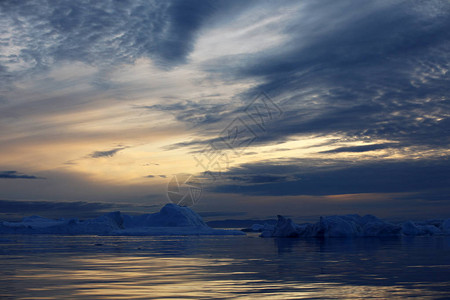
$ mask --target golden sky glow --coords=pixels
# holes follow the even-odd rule
[[[272,208],[277,206],[278,197],[288,197],[291,203],[305,203],[318,196],[323,204],[330,199],[364,204],[364,199],[391,199],[389,195],[434,201],[443,206],[448,194],[446,173],[448,161],[449,73],[448,47],[445,28],[448,21],[438,10],[429,10],[424,2],[393,10],[388,2],[360,4],[356,14],[343,3],[336,3],[325,9],[307,1],[300,3],[249,3],[239,8],[230,3],[219,8],[214,5],[199,13],[194,9],[180,17],[172,16],[164,4],[105,11],[108,17],[95,16],[96,9],[80,10],[79,20],[62,17],[51,7],[36,7],[34,19],[13,4],[2,13],[0,72],[4,79],[0,85],[0,199],[66,201],[70,200],[139,203],[160,203],[166,201],[166,184],[175,173],[190,173],[204,178],[204,170],[195,159],[212,142],[220,141],[225,133],[234,134],[230,125],[236,120],[244,120],[258,137],[238,154],[222,145],[217,150],[228,155],[229,162],[220,169],[220,180],[206,183],[209,198],[232,196],[234,205],[252,197],[272,199]],[[263,94],[283,113],[260,128],[245,110]],[[202,210],[221,209],[205,198]],[[372,185],[357,181],[361,172]],[[89,20],[99,20],[95,28]],[[321,179],[327,181],[322,191]],[[396,23],[405,17],[409,22]]]

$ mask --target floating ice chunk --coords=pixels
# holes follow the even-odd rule
[[[422,225],[409,221],[399,225],[384,221],[372,215],[367,215],[362,217],[358,215],[346,215],[342,216],[334,216],[320,217],[319,223],[311,224],[306,224],[298,225],[294,223],[289,219],[279,216],[277,224],[273,230],[267,230],[263,232],[262,237],[377,237],[398,236],[402,234],[410,236],[423,235],[431,235],[450,234],[450,219],[441,223],[435,220],[423,223]]]
[[[278,218],[277,223],[272,233],[273,238],[274,237],[298,237],[299,235],[296,224],[289,218],[286,218],[278,214]]]
[[[112,227],[117,229],[122,228],[123,228],[123,221],[124,223],[123,217],[120,211],[115,211],[117,212],[111,212],[104,215],[93,220],[96,222],[102,223],[106,223],[110,225]]]
[[[402,231],[404,235],[412,236],[423,235],[437,235],[442,234],[442,232],[439,228],[434,225],[427,224],[425,225],[420,225],[415,223],[411,221],[406,221],[402,226]]]
[[[371,237],[382,236],[397,236],[401,234],[402,227],[398,225],[387,222],[382,221],[378,219],[377,221],[371,222],[366,223],[363,227],[363,236]]]
[[[304,224],[300,224],[302,225],[295,224],[298,234],[299,237],[308,237],[315,236],[316,232],[318,227],[317,224],[311,224],[308,223]]]
[[[419,228],[411,221],[406,221],[408,222],[403,223],[402,228],[402,233],[405,235],[412,236],[419,235],[421,232]]]
[[[259,232],[263,231],[264,227],[264,225],[260,224],[254,224],[250,227],[251,231],[255,232]]]
[[[0,233],[7,234],[75,234],[116,235],[228,235],[242,235],[245,233],[237,231],[213,229],[206,225],[199,215],[187,207],[181,207],[174,204],[167,204],[157,213],[138,216],[132,216],[124,215],[117,211],[109,213],[94,219],[84,220],[73,219],[65,220],[64,219],[56,220],[48,219],[36,216],[24,218],[21,222],[0,222]]]
[[[251,226],[252,227],[242,229],[243,232],[262,232],[264,231],[264,227],[266,227],[262,224],[258,224],[256,223]]]
[[[363,226],[369,223],[384,223],[384,221],[383,221],[377,217],[369,214],[360,218],[360,222],[359,224]]]
[[[160,212],[152,214],[146,214],[138,216],[124,216],[124,225],[126,228],[145,227],[171,227],[198,226],[202,227],[207,226],[199,215],[189,208],[187,207],[182,207],[171,203],[165,205]]]
[[[421,229],[423,230],[424,234],[429,235],[437,235],[442,234],[442,231],[437,227],[433,225],[423,225]]]
[[[269,230],[274,230],[275,226],[276,225],[272,225],[270,224],[264,223],[264,227],[263,227],[262,231]]]
[[[330,216],[328,217],[321,217],[320,219],[318,228],[315,236],[332,237],[348,237],[359,236],[361,232],[361,228],[357,225],[355,217],[345,216],[342,217],[338,216]]]
[[[23,228],[31,226],[38,227],[47,227],[53,225],[62,223],[61,222],[61,221],[49,219],[38,216],[29,216],[31,217],[26,217],[22,219],[22,222],[3,222],[3,225],[6,226],[18,228]]]
[[[154,214],[150,215],[147,219],[147,226],[160,226],[175,227],[196,226],[205,227],[207,226],[199,215],[187,207],[183,207],[173,204],[168,204],[163,207],[159,213]]]
[[[260,232],[269,231],[273,231],[275,227],[276,226],[265,223],[263,224],[256,223],[251,226],[251,227],[243,229],[242,230],[242,231],[247,232]]]

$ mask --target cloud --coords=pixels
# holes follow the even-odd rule
[[[428,196],[442,194],[444,190],[446,195],[450,195],[450,176],[450,160],[423,160],[351,162],[347,161],[308,159],[292,159],[287,161],[248,163],[231,169],[227,172],[223,172],[217,181],[216,185],[209,188],[213,191],[220,193],[238,193],[244,195],[270,195],[274,196],[311,195],[328,195],[366,193],[397,193],[412,192],[421,193]]]
[[[257,92],[265,91],[280,104],[286,114],[256,142],[260,144],[270,144],[285,141],[294,135],[328,135],[337,134],[368,141],[383,139],[398,142],[398,147],[417,145],[432,148],[447,148],[450,143],[450,125],[448,96],[450,92],[450,34],[447,29],[450,25],[450,4],[442,1],[382,2],[370,3],[354,1],[321,1],[320,5],[313,1],[305,1],[301,8],[293,7],[300,17],[287,20],[280,25],[287,38],[280,45],[261,52],[220,57],[204,63],[204,71],[229,79],[237,80],[258,79],[261,83],[240,95],[245,103],[249,103]],[[356,14],[347,14],[353,10]],[[440,7],[434,11],[432,7]],[[217,121],[219,127],[223,124]]]
[[[77,192],[83,192],[82,199],[140,199],[134,186],[119,193],[109,185],[101,186],[100,179],[111,173],[123,175],[122,183],[136,174],[144,181],[146,161],[154,160],[171,172],[172,163],[182,156],[200,152],[213,141],[218,149],[230,149],[223,141],[223,133],[235,132],[228,127],[237,117],[249,122],[243,109],[261,92],[266,92],[285,112],[263,131],[256,126],[251,128],[257,135],[246,156],[235,157],[234,164],[212,188],[216,193],[251,195],[327,195],[343,193],[392,192],[414,191],[416,199],[439,199],[437,190],[446,195],[444,184],[450,141],[450,31],[450,2],[441,0],[381,1],[330,0],[280,1],[164,1],[70,1],[46,2],[26,1],[0,1],[0,107],[1,148],[6,169],[19,170],[25,164],[35,170],[53,170],[66,161],[65,170],[72,175],[69,180],[55,179],[38,182],[48,184],[45,189],[33,187],[34,181],[3,181],[11,198],[77,200]],[[113,157],[125,148],[122,144],[137,145],[115,166],[106,163],[93,171],[86,158]],[[0,178],[34,178],[16,171],[0,172]],[[74,189],[80,179],[89,174],[89,188]],[[93,151],[102,145],[115,145],[104,151]],[[307,142],[310,138],[327,141],[322,144]],[[140,161],[133,165],[138,153]],[[143,151],[152,157],[142,157]],[[112,167],[121,169],[110,173]]]
[[[132,63],[137,59],[143,57],[151,58],[163,68],[169,68],[176,65],[185,63],[189,54],[193,50],[198,31],[217,14],[223,12],[236,5],[235,1],[147,1],[119,2],[110,0],[101,2],[83,1],[61,1],[54,3],[29,0],[20,2],[2,1],[0,4],[3,33],[5,37],[4,41],[9,46],[0,63],[0,72],[4,79],[26,73],[44,70],[56,63],[64,61],[77,61],[105,67],[123,63]]]
[[[15,221],[27,216],[34,215],[50,218],[67,218],[71,217],[82,218],[95,218],[107,212],[120,210],[130,214],[142,213],[142,211],[150,212],[158,210],[162,205],[140,205],[113,203],[76,201],[74,202],[50,201],[0,200],[0,219],[5,220]]]
[[[29,214],[40,214],[41,216],[52,217],[73,216],[74,212],[76,212],[77,216],[85,216],[92,217],[97,216],[106,210],[115,208],[114,204],[100,203],[76,202],[61,202],[39,201],[24,201],[0,200],[0,210],[3,216],[26,216]]]
[[[89,156],[92,158],[110,157],[113,157],[116,153],[125,149],[129,147],[120,147],[122,148],[117,148],[105,151],[96,151],[90,154]]]
[[[240,217],[244,216],[248,214],[247,212],[230,211],[224,212],[226,211],[206,211],[204,212],[199,212],[198,214],[204,218],[208,218],[225,217],[234,217],[238,216]]]
[[[0,171],[0,179],[46,179],[42,177],[36,177],[38,176],[24,174],[17,171]]]
[[[369,3],[345,0],[340,2],[324,1],[319,5],[313,1],[305,1],[301,4],[289,1],[282,2],[281,6],[292,12],[289,17],[283,15],[283,22],[268,22],[259,25],[256,34],[261,34],[276,27],[276,32],[284,38],[263,51],[225,55],[199,62],[199,67],[205,74],[228,81],[257,80],[254,88],[235,96],[245,104],[250,102],[256,93],[264,91],[280,101],[286,114],[269,132],[258,140],[259,144],[280,142],[299,134],[340,134],[372,140],[385,139],[398,141],[400,146],[419,144],[431,147],[450,144],[448,129],[450,122],[448,115],[449,105],[445,95],[449,94],[449,58],[450,40],[448,14],[450,10],[449,4],[442,1],[383,2]],[[239,16],[245,12],[250,17],[275,18],[279,12],[276,5],[265,2],[248,2],[243,8],[234,1],[168,1],[163,3],[138,1],[126,4],[110,1],[100,3],[63,1],[51,6],[34,1],[2,3],[3,15],[10,39],[7,49],[17,49],[5,56],[1,70],[6,77],[13,78],[22,68],[28,72],[35,69],[43,70],[62,61],[75,61],[103,68],[120,64],[130,64],[142,57],[147,57],[158,63],[162,69],[189,62],[188,56],[195,50],[195,42],[211,25],[226,24],[235,20],[242,22]],[[146,106],[142,108],[172,112],[178,121],[193,124],[197,129],[197,133],[208,138],[240,113],[237,104],[210,103],[194,99],[175,103],[165,103]],[[359,13],[347,14],[348,10]]]
[[[385,143],[383,144],[366,145],[358,146],[344,147],[340,147],[335,149],[319,152],[322,153],[334,153],[351,152],[355,153],[360,152],[364,152],[378,150],[389,148],[393,146],[395,146],[395,144],[391,143]]]
[[[234,181],[256,184],[265,183],[284,182],[288,181],[288,176],[265,174],[266,175],[262,175],[234,176],[230,176],[229,178]]]

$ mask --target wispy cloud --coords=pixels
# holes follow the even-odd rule
[[[24,174],[17,171],[0,171],[0,179],[46,179],[42,177],[36,177],[38,176]]]
[[[121,148],[117,148],[105,151],[96,151],[90,154],[89,156],[92,158],[110,157],[112,157],[118,153],[118,152],[123,150],[129,147],[119,147]]]
[[[250,163],[241,165],[221,174],[222,178],[212,189],[216,192],[225,193],[238,193],[244,195],[271,195],[275,196],[300,195],[324,195],[366,193],[396,193],[413,192],[431,195],[450,195],[450,176],[450,162],[446,160],[426,160],[380,161],[352,162],[343,160],[301,159],[291,159],[277,162],[264,161],[257,163]]]
[[[236,80],[251,78],[260,78],[264,82],[255,86],[253,91],[264,90],[275,98],[280,99],[286,112],[283,118],[260,142],[273,143],[283,141],[291,136],[301,134],[341,134],[362,139],[383,139],[394,140],[404,145],[418,144],[430,147],[447,147],[450,142],[448,129],[450,122],[448,114],[450,104],[444,100],[450,91],[449,65],[450,34],[446,29],[449,24],[450,5],[439,0],[426,3],[389,2],[366,3],[354,1],[322,1],[320,5],[312,1],[306,1],[297,12],[304,17],[287,20],[282,26],[289,42],[260,53],[242,54],[217,59],[205,65],[205,70]],[[434,6],[440,7],[441,13],[428,9]],[[359,12],[354,14],[344,13],[349,10]]]
[[[341,147],[334,149],[325,151],[321,151],[321,153],[333,153],[352,152],[356,153],[359,152],[365,152],[389,148],[395,146],[395,144],[393,143],[383,143],[383,144],[363,145],[359,146]]]
[[[212,198],[220,194],[290,196],[388,192],[412,190],[432,200],[448,181],[448,159],[450,144],[450,2],[441,0],[409,1],[306,0],[302,1],[177,1],[69,1],[47,2],[29,0],[25,1],[0,1],[0,154],[0,163],[5,170],[21,170],[23,166],[49,179],[40,181],[2,180],[2,190],[15,199],[26,192],[38,199],[66,198],[65,190],[88,191],[99,199],[108,191],[108,198],[116,201],[119,196],[112,192],[111,182],[132,186],[120,198],[140,199],[138,193],[150,188],[155,195],[164,194],[163,177],[187,170],[200,174],[192,155],[201,153],[213,141],[218,151],[231,148],[220,141],[224,130],[234,120],[245,115],[244,109],[261,92],[267,93],[283,110],[283,116],[268,126],[239,157],[232,157],[229,167],[222,170],[222,181],[211,186]],[[41,177],[13,171],[2,171],[0,179],[37,179]],[[68,180],[49,176],[61,167]]]

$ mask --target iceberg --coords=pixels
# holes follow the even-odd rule
[[[380,219],[372,215],[366,215],[362,217],[356,214],[351,215],[320,217],[319,222],[313,224],[309,223],[299,225],[294,223],[291,219],[279,216],[277,223],[273,229],[268,228],[261,233],[260,237],[319,237],[323,238],[330,237],[392,237],[397,236],[446,235],[450,235],[450,218],[443,221],[436,220],[421,222],[408,221],[401,224],[394,224]],[[258,228],[254,224],[252,227]]]
[[[251,227],[242,229],[242,231],[247,232],[261,232],[270,230],[274,230],[275,227],[276,226],[265,223],[263,224],[254,223]]]
[[[278,215],[278,220],[276,225],[272,233],[272,236],[277,237],[298,237],[299,235],[298,231],[297,230],[297,226],[291,219]]]
[[[421,235],[430,235],[445,234],[446,232],[441,230],[437,227],[435,225],[429,224],[425,224],[415,223],[411,221],[406,221],[402,226],[402,231],[404,235],[412,236]]]
[[[448,219],[446,219],[440,226],[440,228],[444,234],[450,235],[450,218]]]
[[[244,235],[242,231],[230,230],[214,229],[208,226],[197,213],[187,207],[183,207],[170,203],[167,204],[157,213],[134,216],[123,214],[119,211],[106,214],[94,219],[84,220],[80,220],[75,218],[54,220],[37,216],[25,217],[19,222],[0,222],[0,234],[56,234],[79,235],[134,235],[143,236],[166,235]]]

